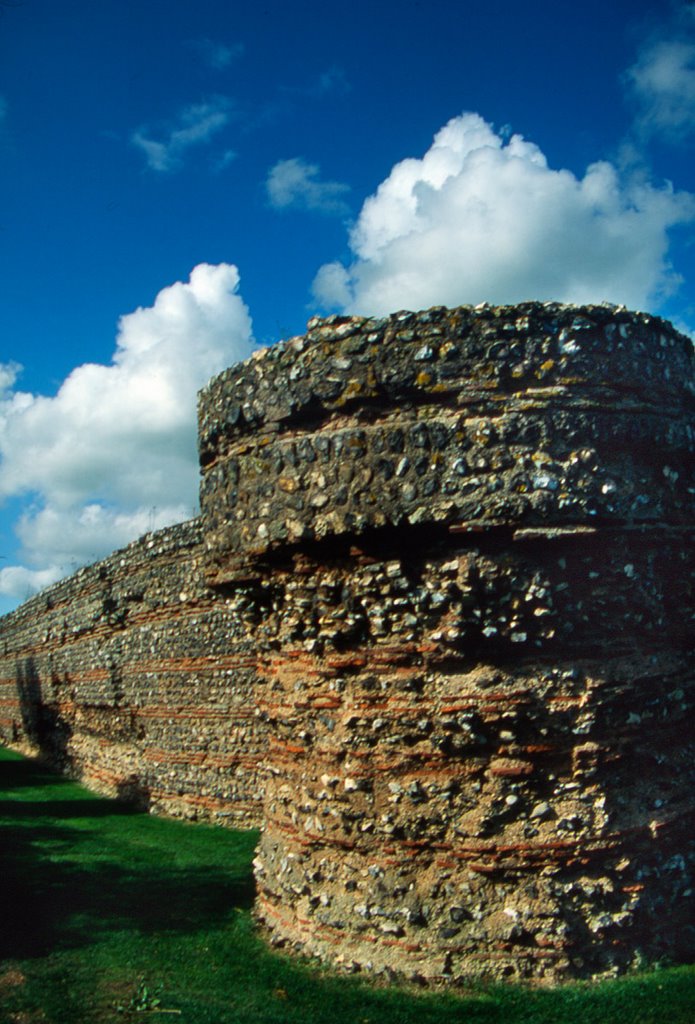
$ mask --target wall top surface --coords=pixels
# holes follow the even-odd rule
[[[201,392],[199,423],[202,464],[213,456],[222,434],[230,439],[265,428],[305,421],[317,422],[323,416],[374,401],[382,407],[411,400],[455,398],[459,404],[506,400],[516,395],[548,393],[563,396],[578,387],[607,391],[633,389],[640,399],[660,408],[665,395],[669,401],[695,399],[693,343],[661,318],[608,305],[587,306],[529,302],[513,306],[437,307],[418,313],[400,312],[381,319],[339,316],[310,319],[306,334],[260,350],[245,362],[224,371]]]

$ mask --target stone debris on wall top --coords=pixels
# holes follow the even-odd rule
[[[424,396],[454,395],[461,406],[487,406],[515,395],[521,400],[530,387],[533,397],[551,399],[581,384],[590,400],[596,394],[622,393],[632,387],[641,400],[658,409],[663,395],[695,398],[688,371],[692,355],[692,343],[661,318],[606,305],[581,307],[552,303],[527,303],[509,307],[436,307],[421,313],[401,312],[382,319],[340,316],[310,319],[306,334],[258,351],[251,358],[214,378],[202,393],[200,424],[200,452],[203,465],[216,455],[221,436],[230,439],[261,430],[266,426],[324,418],[334,411],[377,401],[381,409]]]

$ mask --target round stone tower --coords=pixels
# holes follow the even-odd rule
[[[275,939],[344,965],[417,979],[590,977],[616,972],[642,960],[692,950],[693,764],[693,468],[695,388],[692,344],[663,320],[612,307],[528,303],[513,307],[440,308],[379,319],[335,317],[310,321],[307,335],[265,350],[215,379],[200,398],[201,490],[210,583],[263,605],[255,630],[263,670],[258,705],[270,731],[263,832],[256,863],[258,915]]]

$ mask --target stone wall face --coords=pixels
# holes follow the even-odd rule
[[[609,308],[527,304],[513,308],[439,309],[381,319],[339,318],[310,322],[308,335],[268,350],[216,379],[201,396],[200,423],[207,577],[213,586],[265,595],[255,634],[265,686],[257,699],[269,733],[263,832],[256,862],[258,914],[276,940],[349,966],[417,978],[598,976],[660,954],[681,955],[691,942],[693,793],[686,780],[694,752],[689,718],[693,701],[693,365],[691,344],[658,319]]]
[[[255,712],[258,693],[255,652],[235,605],[243,596],[241,587],[235,599],[212,592],[205,584],[200,569],[201,528],[198,520],[154,533],[43,592],[3,619],[0,628],[0,735],[4,741],[42,755],[56,767],[84,780],[98,791],[135,800],[156,812],[250,827],[259,825],[261,804],[259,759],[264,747],[264,730]]]

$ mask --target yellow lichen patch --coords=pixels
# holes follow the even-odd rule
[[[536,371],[535,375],[538,379],[542,379],[544,377],[552,370],[555,365],[555,361],[552,359],[548,359],[542,363]]]
[[[365,442],[363,438],[355,435],[349,437],[347,442],[350,448],[363,450],[365,447]]]
[[[298,482],[295,478],[284,476],[278,478],[278,488],[287,493],[292,493],[296,492],[299,486]]]
[[[369,394],[374,394],[378,393],[379,383],[373,366],[369,366],[367,372],[367,378],[366,385]]]
[[[362,394],[363,387],[361,381],[352,379],[348,382],[342,394],[341,398],[346,401],[354,397],[356,397]]]

